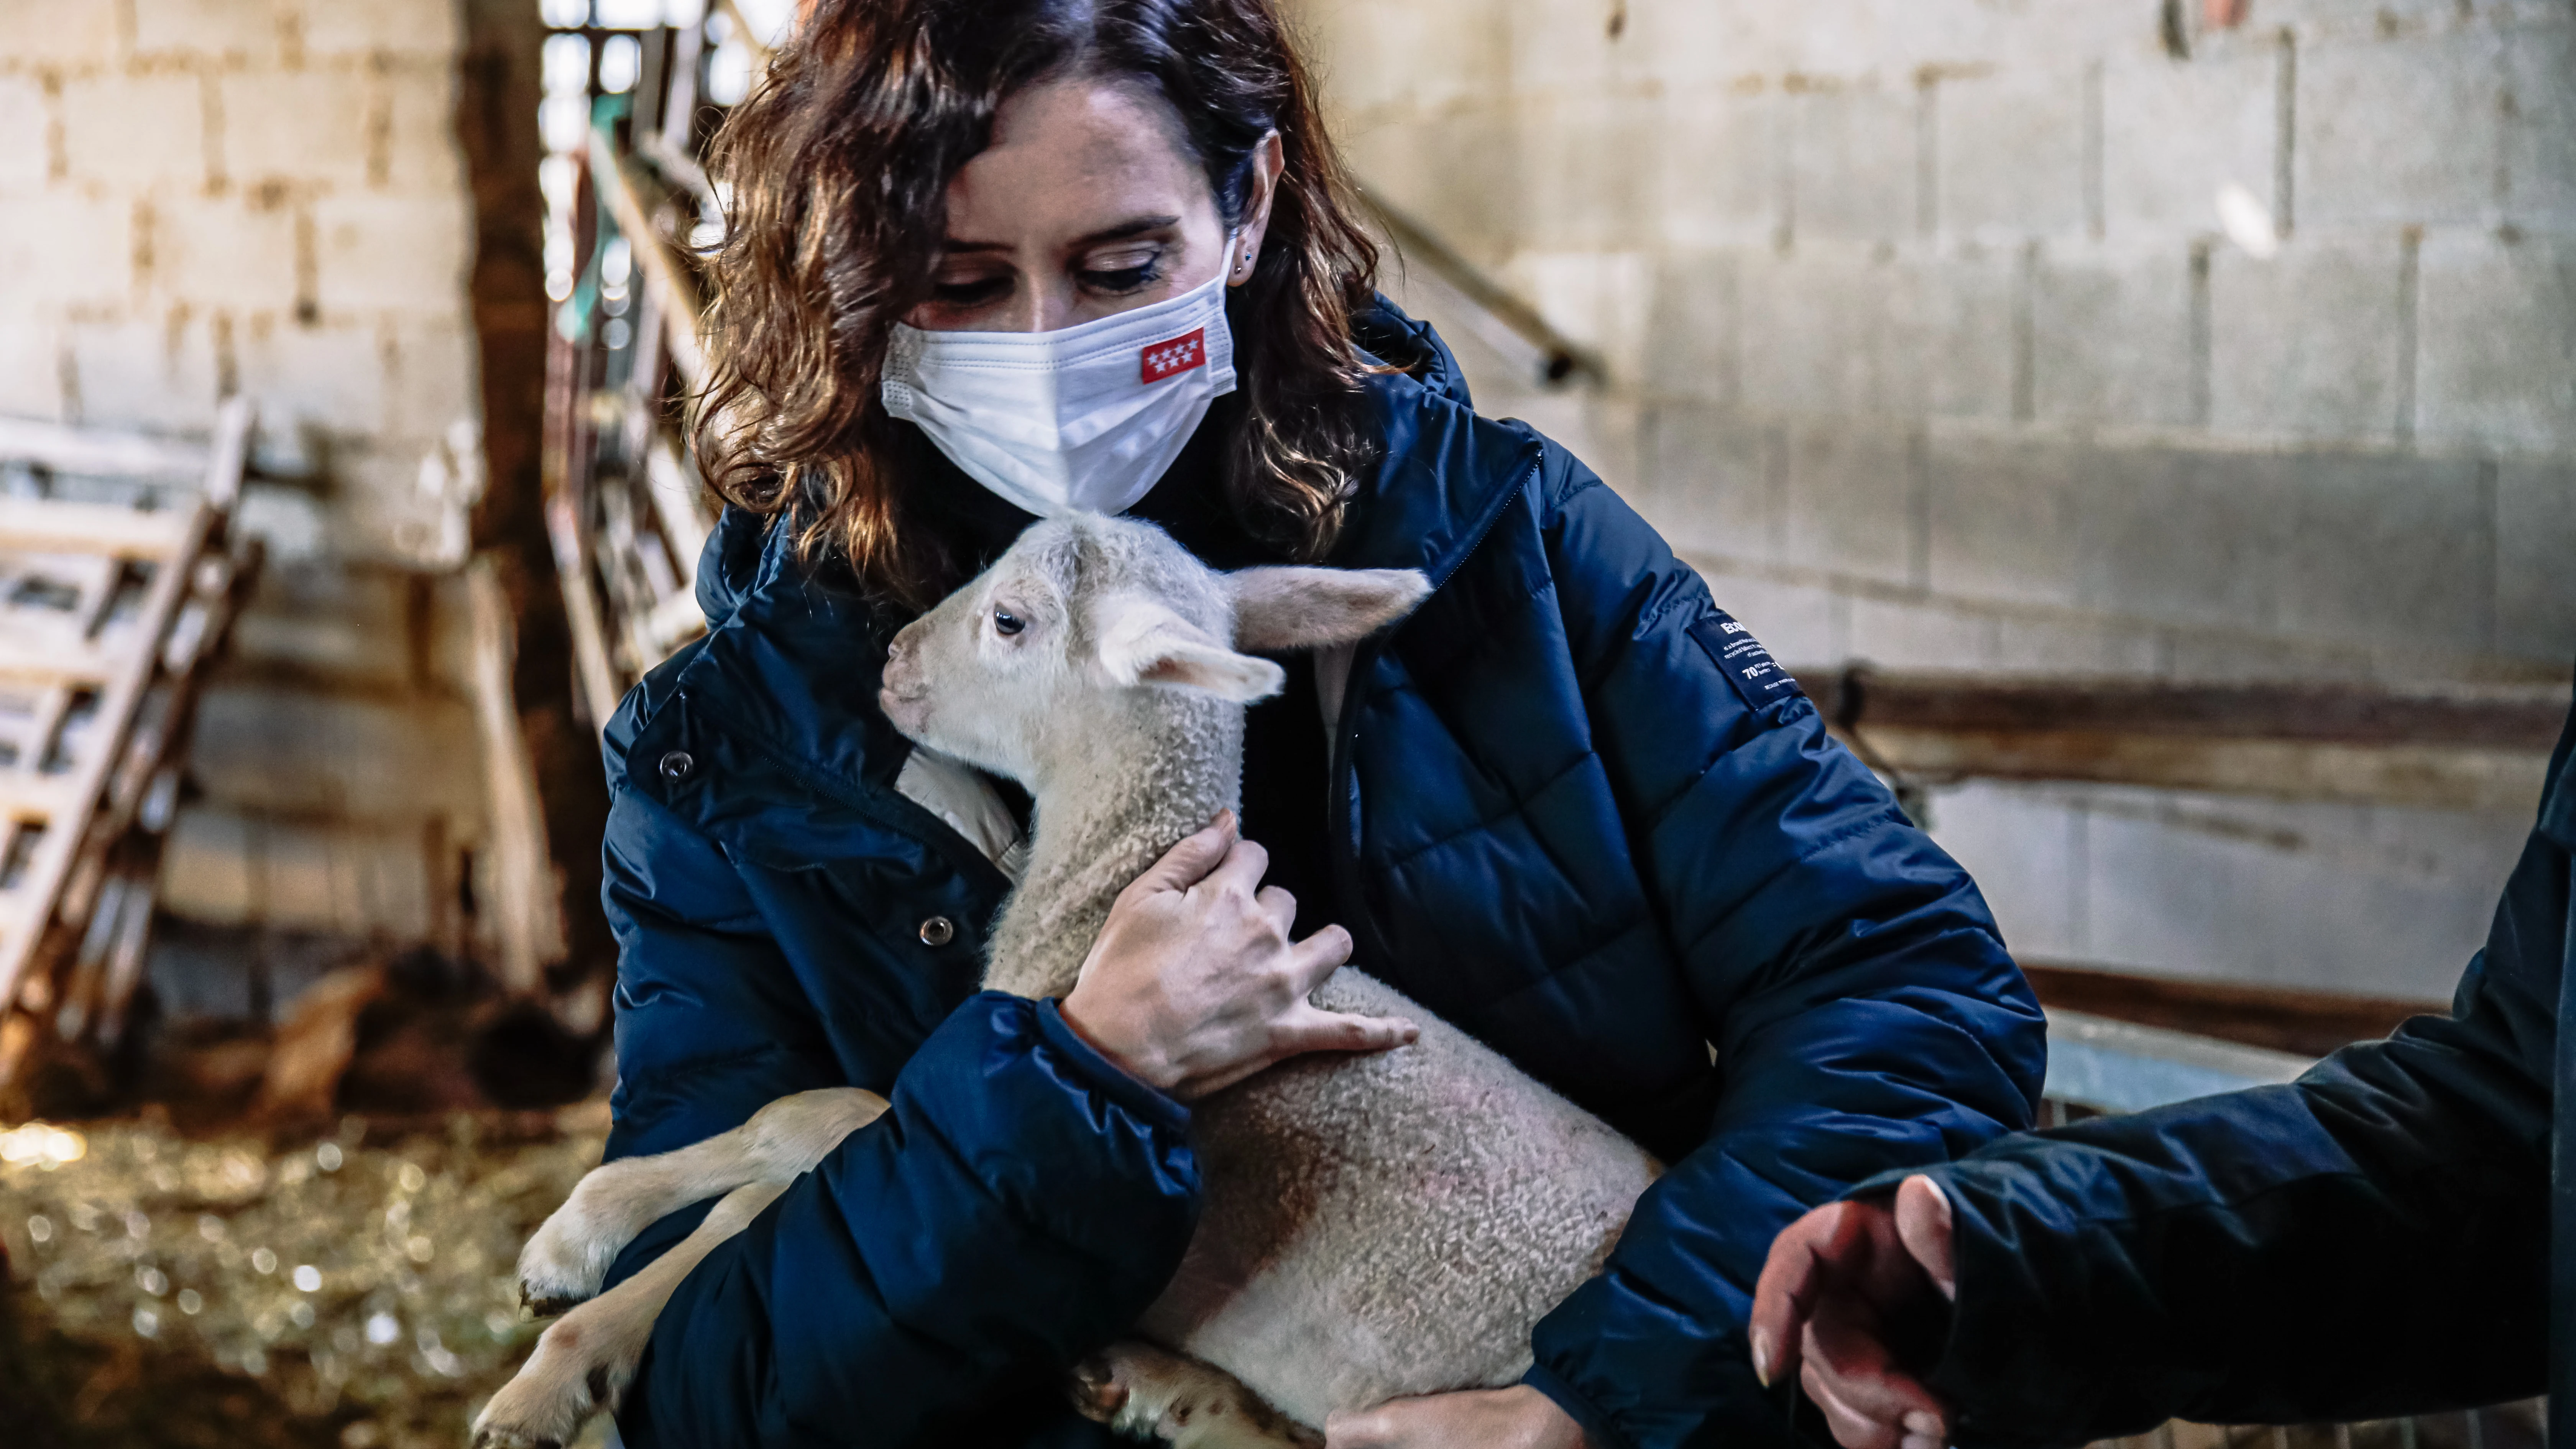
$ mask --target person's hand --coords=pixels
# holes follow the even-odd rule
[[[1333,1413],[1326,1422],[1326,1449],[1581,1449],[1585,1442],[1578,1424],[1547,1396],[1523,1384],[1499,1390],[1457,1392],[1393,1400],[1369,1410]]]
[[[1794,1371],[1845,1449],[1937,1449],[1949,1439],[1949,1409],[1898,1363],[1899,1326],[1937,1303],[1933,1296],[1956,1300],[1956,1273],[1952,1206],[1932,1179],[1917,1174],[1902,1181],[1892,1204],[1842,1201],[1806,1214],[1776,1237],[1758,1281],[1749,1331],[1754,1370],[1767,1387]]]
[[[1296,904],[1287,891],[1259,884],[1268,859],[1263,847],[1239,837],[1237,818],[1228,810],[1207,828],[1183,840],[1120,894],[1072,989],[1059,1006],[1064,1021],[1089,1043],[1136,1078],[1184,1102],[1213,1093],[1288,1057],[1317,1050],[1370,1051],[1404,1045],[1419,1036],[1413,1023],[1323,1011],[1307,997],[1349,958],[1353,942],[1343,927],[1328,926],[1301,942],[1290,942]]]

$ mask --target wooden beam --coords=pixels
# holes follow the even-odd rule
[[[2538,799],[2549,751],[2566,719],[2570,702],[2564,687],[2407,688],[2348,684],[2200,684],[2120,679],[2024,679],[1808,669],[1795,672],[1838,733],[1874,766],[1929,784],[1971,779],[2075,782],[2449,809],[2526,810]]]
[[[656,434],[646,452],[646,478],[655,514],[674,554],[673,562],[685,585],[694,587],[697,564],[713,525],[704,506],[704,488],[669,438]]]
[[[2229,981],[2145,975],[2023,960],[2021,966],[2042,1004],[2051,1011],[2072,1011],[2319,1058],[2349,1043],[2385,1037],[2410,1016],[2447,1013],[2448,1003],[2291,989]]]
[[[2200,683],[2122,678],[2016,677],[1799,668],[1793,672],[1830,721],[1845,727],[1892,727],[1965,734],[2050,733],[2139,735],[2549,751],[2569,717],[2568,686],[2409,686],[2336,683]]]
[[[592,130],[588,158],[593,183],[630,247],[646,286],[654,291],[664,322],[664,334],[672,365],[688,388],[703,386],[707,365],[703,343],[696,329],[702,306],[693,274],[651,221],[651,210],[643,200],[645,182],[605,130]]]
[[[29,461],[54,471],[82,476],[195,478],[204,472],[209,458],[208,448],[135,436],[102,433],[24,419],[0,418],[0,456]]]
[[[583,707],[594,730],[604,729],[623,695],[608,649],[606,627],[598,601],[594,573],[584,555],[569,501],[560,494],[547,501],[545,512],[573,648],[574,674]]]
[[[1857,732],[1862,758],[1928,784],[1977,779],[2128,785],[2293,799],[2405,805],[2427,808],[2526,811],[2537,806],[2545,778],[2547,757],[2539,752],[2250,739],[2199,738],[2070,731],[1962,732],[1871,726]]]
[[[0,496],[0,551],[47,554],[95,554],[147,560],[170,556],[185,539],[190,522],[185,508],[145,512],[121,505]]]
[[[470,676],[491,809],[493,905],[499,932],[500,976],[510,990],[534,994],[543,989],[543,969],[565,957],[564,925],[533,761],[520,723],[512,689],[515,648],[509,603],[491,560],[479,556],[468,566],[466,576],[472,644]]]
[[[102,682],[114,672],[115,665],[125,656],[120,652],[99,650],[94,647],[77,650],[38,648],[18,641],[0,639],[0,677],[30,680],[49,685],[77,686]]]

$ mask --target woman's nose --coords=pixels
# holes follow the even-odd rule
[[[1014,296],[1008,330],[1025,333],[1040,333],[1060,330],[1075,324],[1073,313],[1076,299],[1070,288],[1025,280]]]

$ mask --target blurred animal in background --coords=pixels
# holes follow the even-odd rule
[[[1420,1023],[1418,1042],[1380,1055],[1298,1057],[1194,1104],[1194,1140],[1205,1178],[1203,1218],[1176,1278],[1124,1341],[1076,1367],[1070,1388],[1078,1408],[1125,1432],[1208,1449],[1314,1443],[1327,1413],[1406,1395],[1509,1384],[1527,1370],[1531,1327],[1600,1267],[1658,1166],[1646,1152],[1378,981],[1345,967],[1313,995],[1318,1007]],[[1282,666],[1252,653],[1343,647],[1398,622],[1429,592],[1419,573],[1276,567],[1213,573],[1152,525],[1084,514],[1035,525],[990,569],[901,632],[889,653],[883,700],[892,721],[918,744],[1020,782],[1036,800],[1034,852],[993,933],[985,986],[1035,998],[1066,995],[1118,894],[1177,842],[1238,801],[1245,706],[1281,690]],[[519,1263],[524,1296],[541,1310],[576,1303],[477,1421],[475,1444],[490,1449],[559,1444],[626,1389],[660,1308],[693,1264],[888,1105],[872,1093],[843,1088],[784,1097],[735,1130],[673,1153],[612,1163],[593,1172],[528,1245]],[[603,1276],[626,1241],[661,1216],[722,1192],[724,1199],[693,1235],[641,1274],[600,1295]]]

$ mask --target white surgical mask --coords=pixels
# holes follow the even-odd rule
[[[1226,278],[1222,272],[1207,284],[1167,301],[1048,333],[926,331],[899,324],[893,330],[881,388],[891,415],[911,421],[968,474],[999,496],[1040,517],[1079,511],[1120,514],[1150,490],[1193,434],[1214,398],[1235,390],[1236,380],[1224,304]]]

